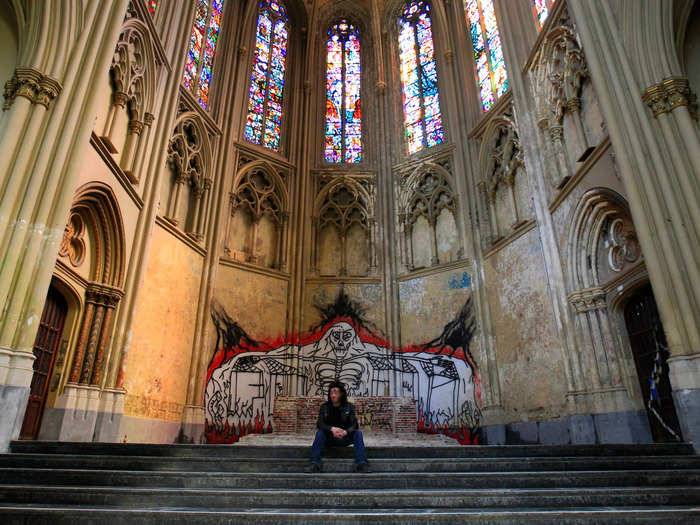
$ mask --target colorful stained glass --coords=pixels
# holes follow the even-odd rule
[[[199,104],[206,110],[209,106],[209,90],[211,79],[213,62],[220,28],[223,5],[223,0],[197,0],[194,22],[187,54],[183,79],[184,86],[194,94],[198,99]]]
[[[532,0],[533,8],[536,20],[537,27],[538,31],[542,28],[548,16],[552,6],[555,0]]]
[[[326,87],[326,124],[324,157],[326,162],[335,163],[359,163],[362,159],[360,81],[361,72],[359,35],[355,27],[345,20],[341,20],[330,26],[327,47]]]
[[[251,76],[247,119],[245,129],[245,138],[251,142],[262,145],[276,151],[279,151],[283,103],[283,97],[288,37],[288,21],[284,6],[276,0],[262,0],[260,3],[256,34],[255,59]]]
[[[406,4],[399,22],[399,47],[405,131],[408,153],[412,154],[425,147],[429,147],[442,143],[444,138],[442,124],[438,88],[437,73],[434,52],[429,4],[423,0],[410,0]]]
[[[147,7],[151,16],[155,16],[156,8],[157,10],[158,0],[147,0]]]
[[[467,21],[469,25],[476,66],[476,77],[482,103],[482,111],[487,111],[493,104],[508,88],[508,78],[501,43],[500,35],[496,19],[492,0],[465,0],[465,6]]]

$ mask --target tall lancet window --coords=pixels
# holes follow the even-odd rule
[[[283,105],[283,98],[288,38],[288,20],[284,6],[276,0],[261,0],[259,7],[259,13],[257,23],[255,59],[250,81],[248,111],[244,137],[251,142],[265,146],[275,151],[279,151]]]
[[[331,163],[359,163],[362,159],[360,83],[361,76],[359,35],[355,27],[343,19],[330,26],[327,47],[326,87],[326,106],[325,161]]]
[[[200,105],[206,110],[209,106],[209,91],[212,74],[212,69],[220,28],[223,4],[223,0],[198,0],[195,13],[195,17],[188,50],[183,81],[184,86],[197,98]]]
[[[496,19],[492,0],[465,0],[466,17],[469,25],[476,66],[476,74],[483,111],[487,111],[494,103],[508,88],[508,78],[501,44],[501,40]]]
[[[410,0],[406,4],[399,22],[399,45],[405,131],[408,153],[412,154],[426,147],[430,147],[444,142],[438,89],[437,72],[434,56],[434,51],[429,4],[423,0]]]
[[[542,28],[548,16],[552,6],[555,0],[532,0],[533,9],[536,20],[537,27],[538,31]]]
[[[158,0],[147,0],[147,2],[146,2],[148,10],[151,15],[151,16],[155,16],[155,14],[158,4]]]

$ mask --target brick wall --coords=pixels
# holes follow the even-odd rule
[[[415,433],[417,427],[415,402],[412,398],[402,397],[359,397],[349,399],[355,406],[356,415],[361,429],[383,432],[398,433]],[[326,398],[317,396],[313,397],[276,397],[273,415],[273,427],[275,432],[286,433],[311,433],[315,431],[319,408]]]

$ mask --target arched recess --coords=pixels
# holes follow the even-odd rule
[[[532,215],[529,207],[525,209],[529,198],[528,184],[525,175],[525,168],[516,125],[512,116],[512,107],[509,112],[505,112],[491,119],[483,134],[479,152],[480,190],[486,201],[485,205],[488,211],[484,214],[488,220],[483,223],[489,227],[489,231],[485,231],[483,237],[491,244],[513,232],[525,222]]]
[[[275,269],[284,270],[286,266],[289,208],[289,197],[285,181],[268,161],[256,160],[243,165],[234,177],[230,198],[230,213],[224,241],[224,253],[235,260],[257,264]],[[247,251],[232,250],[232,230],[236,235],[245,237],[245,242],[235,242],[236,246],[247,248]],[[252,220],[240,224],[236,223],[242,214],[241,209],[245,211]],[[234,221],[239,227],[235,228]]]
[[[424,162],[413,171],[402,184],[399,199],[399,219],[400,227],[403,232],[401,249],[402,261],[410,271],[415,268],[414,257],[416,250],[427,248],[430,252],[430,264],[435,265],[450,262],[446,260],[440,260],[438,253],[445,250],[439,250],[439,237],[444,234],[453,239],[456,244],[451,250],[446,250],[456,259],[462,258],[464,252],[461,220],[459,216],[459,201],[453,177],[444,167],[432,162]],[[420,217],[427,221],[429,228],[429,236],[431,240],[428,247],[414,243],[414,227]],[[438,219],[444,209],[453,215],[454,221],[449,223],[456,229],[456,236],[449,232],[438,232]],[[419,257],[420,260],[429,260],[425,253],[425,257]]]
[[[153,113],[155,104],[157,78],[160,65],[157,60],[150,31],[147,25],[136,17],[136,13],[131,10],[126,14],[133,17],[126,20],[121,30],[110,68],[110,75],[112,86],[112,104],[106,119],[102,139],[111,152],[120,154],[119,164],[122,169],[134,182],[138,182],[138,171],[142,149],[154,119]]]
[[[199,114],[191,111],[181,114],[176,121],[173,134],[168,145],[168,162],[173,176],[166,182],[167,194],[163,196],[167,206],[164,217],[200,242],[203,239],[207,228],[211,197],[213,157],[212,140]]]
[[[311,258],[312,272],[319,273],[325,266],[322,261],[335,253],[341,257],[336,271],[339,276],[354,275],[367,276],[376,266],[374,200],[368,190],[357,180],[349,176],[339,176],[334,178],[315,196],[312,215],[313,235]],[[329,240],[338,241],[340,246],[329,245]]]
[[[85,304],[77,340],[73,349],[68,383],[99,386],[105,370],[106,352],[115,311],[122,296],[126,262],[124,229],[121,212],[116,198],[110,187],[101,183],[90,183],[78,189],[69,215],[69,219],[59,251],[59,256],[71,257],[80,245],[81,229],[69,226],[81,222],[89,232],[89,243],[83,248],[90,251],[90,265],[85,296]]]
[[[646,278],[646,271],[636,233],[626,201],[617,193],[607,188],[592,188],[582,196],[573,212],[565,248],[568,286],[571,291],[568,300],[573,310],[580,343],[577,359],[580,372],[579,383],[586,392],[619,391],[620,397],[617,402],[622,404],[619,410],[640,410],[639,391],[628,342],[626,342],[624,319],[621,325],[612,305],[615,297],[632,284]]]

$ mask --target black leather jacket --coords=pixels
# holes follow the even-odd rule
[[[354,405],[350,403],[340,406],[341,420],[341,427],[349,433],[358,430],[358,425],[355,414]],[[332,426],[327,423],[329,415],[329,410],[332,405],[333,404],[328,401],[321,405],[317,422],[317,428],[330,432]]]

